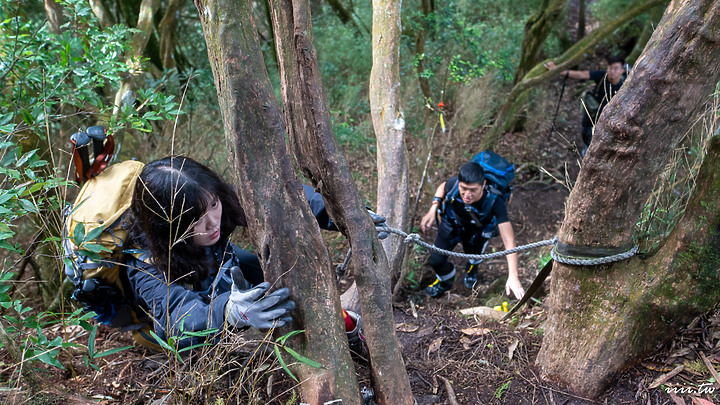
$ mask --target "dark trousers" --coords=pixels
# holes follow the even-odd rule
[[[444,250],[452,251],[458,243],[462,243],[464,252],[470,254],[481,254],[488,239],[483,238],[480,233],[480,229],[475,232],[468,232],[454,227],[446,220],[440,223],[434,243],[435,246]],[[452,272],[453,268],[448,261],[448,256],[440,254],[432,251],[428,262],[438,276],[443,276]]]

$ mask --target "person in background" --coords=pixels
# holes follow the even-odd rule
[[[612,98],[620,89],[624,82],[626,70],[623,58],[619,57],[611,57],[607,59],[607,66],[605,70],[566,70],[561,72],[560,75],[573,79],[580,80],[593,80],[595,83],[595,88],[584,97],[584,102],[581,134],[584,144],[581,154],[584,155],[591,142],[593,134],[594,126],[603,109]],[[544,65],[549,71],[557,68],[554,62],[549,62]]]
[[[470,254],[481,254],[492,235],[487,235],[483,232],[491,222],[495,219],[506,250],[516,247],[513,229],[508,217],[505,199],[496,197],[491,207],[483,207],[488,192],[485,189],[486,181],[482,167],[477,162],[468,162],[461,167],[458,175],[450,178],[436,189],[431,207],[421,220],[421,229],[424,233],[436,223],[436,211],[442,204],[447,199],[434,243],[438,247],[451,252],[458,243],[462,243],[464,252]],[[432,297],[438,297],[452,288],[456,275],[456,269],[448,260],[447,256],[431,251],[429,262],[436,274],[436,280],[424,289],[425,293]],[[508,267],[508,277],[505,288],[507,295],[513,294],[519,300],[525,293],[518,276],[518,255],[514,253],[506,256]],[[477,266],[479,262],[469,261],[465,270],[464,285],[471,290],[478,279]]]

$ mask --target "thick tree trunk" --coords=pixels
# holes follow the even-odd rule
[[[646,11],[650,8],[664,3],[668,0],[648,0],[631,9],[614,21],[595,30],[588,36],[574,45],[559,57],[554,59],[557,69],[548,72],[544,66],[545,61],[537,64],[512,88],[503,105],[499,109],[493,126],[481,142],[480,149],[492,149],[500,138],[512,117],[512,112],[518,110],[518,100],[524,100],[524,92],[558,76],[558,72],[568,69],[581,61],[587,52],[590,52],[599,41],[613,33],[614,31]]]
[[[351,359],[348,351],[335,277],[327,250],[322,241],[317,223],[310,211],[286,149],[282,116],[274,96],[258,41],[250,2],[234,0],[196,0],[196,4],[201,20],[207,44],[209,58],[213,71],[229,149],[244,209],[248,216],[250,233],[257,250],[267,280],[289,287],[297,306],[293,328],[306,331],[291,342],[301,354],[323,365],[321,369],[304,365],[293,366],[302,383],[299,389],[304,403],[319,404],[340,399],[343,403],[360,404],[360,398]]]
[[[409,225],[408,210],[408,165],[405,141],[405,122],[400,100],[400,77],[399,72],[400,58],[401,16],[401,0],[373,0],[373,64],[370,77],[370,101],[372,120],[376,135],[378,179],[377,198],[377,211],[386,217],[389,226],[406,231]],[[391,236],[382,241],[390,264],[391,280],[398,280],[406,246],[402,238]]]
[[[560,16],[565,4],[565,0],[543,0],[543,1],[536,13],[529,18],[525,25],[521,54],[520,63],[516,72],[514,83],[518,82],[537,64],[542,46],[544,44],[551,29],[555,24]]]
[[[178,21],[177,15],[181,7],[185,4],[185,0],[170,0],[168,4],[162,19],[158,26],[160,41],[160,58],[164,69],[172,69],[176,67],[176,64],[174,56],[175,40],[175,33]]]
[[[720,297],[720,264],[717,259],[720,192],[720,146],[716,138],[699,174],[696,190],[684,217],[659,251],[653,255],[604,266],[580,268],[556,263],[549,300],[549,313],[543,344],[537,360],[544,378],[565,384],[578,394],[594,397],[620,372],[667,338],[690,318],[714,305]],[[699,0],[672,3],[623,88],[603,111],[576,185],[569,198],[566,217],[559,234],[561,244],[571,247],[624,250],[632,245],[631,233],[657,178],[682,135],[689,129],[720,78],[720,0]]]
[[[374,227],[352,178],[345,158],[331,129],[330,116],[322,86],[313,39],[309,3],[297,0],[271,0],[271,6],[282,87],[283,102],[291,147],[303,172],[324,196],[329,213],[343,234],[348,237],[353,252],[351,263],[358,289],[366,341],[371,362],[376,401],[380,404],[400,405],[413,403],[412,394],[394,329],[387,259]]]

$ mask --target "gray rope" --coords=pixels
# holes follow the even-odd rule
[[[443,255],[464,259],[475,260],[488,260],[543,246],[556,245],[558,241],[557,235],[551,239],[536,242],[497,252],[486,254],[468,254],[445,250],[437,247],[422,240],[418,234],[414,233],[408,234],[398,229],[385,226],[376,226],[377,232],[386,232],[403,237],[405,243],[415,243],[427,249]],[[550,254],[554,260],[560,263],[581,266],[593,266],[627,259],[636,254],[638,250],[638,246],[636,245],[628,251],[613,255],[603,257],[593,258],[576,257],[563,255],[557,252],[554,246]],[[338,279],[343,278],[350,260],[351,254],[350,249],[343,263],[337,266],[336,270]]]
[[[587,258],[568,256],[558,253],[555,247],[551,250],[551,255],[554,260],[561,263],[579,266],[592,266],[610,263],[627,259],[635,255],[638,250],[638,246],[634,245],[633,247],[625,252],[613,255],[596,258]]]
[[[423,241],[417,233],[408,234],[398,229],[387,227],[377,227],[377,231],[383,231],[401,236],[405,238],[405,243],[412,242],[432,251],[445,255],[460,258],[474,260],[487,260],[538,247],[550,245],[554,245],[557,241],[557,237],[548,240],[536,242],[506,250],[487,254],[467,254],[445,250]]]

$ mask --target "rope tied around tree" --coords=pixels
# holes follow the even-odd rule
[[[586,257],[574,255],[568,255],[558,252],[558,237],[531,243],[506,250],[485,254],[469,254],[445,250],[437,247],[422,240],[419,234],[415,233],[408,234],[398,229],[386,226],[376,226],[377,232],[385,232],[403,237],[406,244],[413,243],[440,254],[452,257],[471,260],[488,260],[531,249],[544,246],[553,245],[551,256],[554,260],[560,263],[578,266],[593,266],[610,263],[623,260],[630,258],[636,254],[638,250],[638,246],[634,245],[630,248],[619,253],[597,257]],[[338,280],[344,277],[351,258],[351,249],[349,249],[347,254],[343,263],[338,265],[336,269]]]

